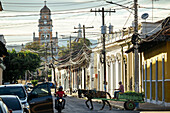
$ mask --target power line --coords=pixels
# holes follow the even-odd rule
[[[107,6],[111,4],[106,4],[104,5],[98,5],[85,7],[79,8],[75,8],[64,10],[53,10],[53,12],[57,12],[68,11],[72,11],[85,9],[97,7]],[[6,10],[4,9],[3,11],[16,12],[36,12],[34,11],[25,11],[21,10],[23,11],[19,10],[21,11],[17,10]]]
[[[170,10],[169,8],[159,8],[153,7],[155,8],[149,7],[139,6],[139,8],[149,9],[153,9],[166,10]]]
[[[95,1],[91,1],[79,2],[48,2],[48,4],[52,4],[63,5],[61,4],[66,5],[70,4],[68,5],[77,4],[89,3],[102,1],[104,0],[93,0]],[[37,4],[35,5],[39,4],[41,3],[27,3],[29,2],[25,3],[27,2],[22,3],[12,2],[13,3],[9,2],[1,2],[4,4],[8,4],[19,5],[17,4],[22,5],[33,5]],[[43,4],[43,3],[42,2],[42,4]]]

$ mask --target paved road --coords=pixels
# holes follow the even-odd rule
[[[88,109],[85,104],[85,102],[86,100],[75,98],[77,97],[66,97],[66,104],[65,109],[61,112],[64,113],[139,113],[139,111],[124,111],[113,108],[111,109],[113,110],[109,110],[109,106],[108,108],[107,104],[103,110],[100,110],[100,109],[102,106],[103,105],[97,102],[93,102],[94,109],[92,110]],[[57,113],[57,111],[54,112]]]

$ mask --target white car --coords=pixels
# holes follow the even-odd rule
[[[27,94],[25,89],[23,85],[21,84],[12,84],[8,85],[0,85],[0,95],[17,95],[19,98],[21,102],[24,107],[24,112],[29,113],[30,111],[29,105],[27,101]]]
[[[12,113],[12,110],[9,111],[7,106],[6,105],[2,100],[1,98],[0,101],[0,113]]]
[[[24,112],[23,107],[21,103],[19,98],[17,97],[19,96],[13,95],[0,95],[0,97],[6,105],[8,108],[9,109],[13,110],[12,111],[12,113],[23,113]]]

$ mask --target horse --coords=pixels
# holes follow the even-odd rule
[[[95,98],[106,98],[106,93],[108,95],[111,100],[111,95],[107,92],[102,91],[90,90],[78,89],[78,97],[81,98],[82,98],[82,95],[83,93],[86,98],[87,96],[87,99],[85,103],[88,108],[89,108],[89,106],[87,103],[89,100],[91,104],[91,110],[93,110],[93,106],[92,99]],[[103,110],[104,106],[105,108],[105,103],[107,102],[110,108],[111,111],[112,108],[109,102],[110,101],[104,100],[102,100],[103,105],[101,109],[99,110]]]

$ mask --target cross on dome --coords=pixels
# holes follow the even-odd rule
[[[45,0],[44,3],[45,7],[46,6],[46,2],[48,1]]]

